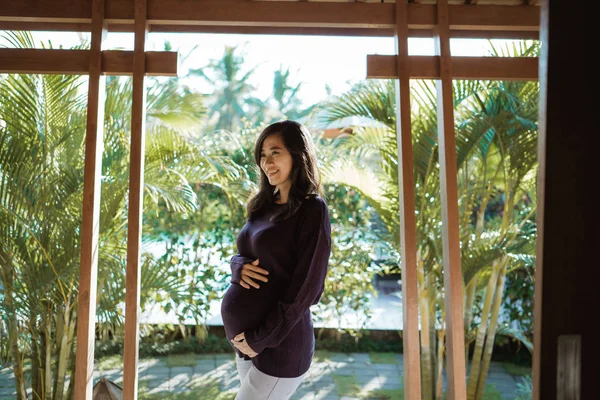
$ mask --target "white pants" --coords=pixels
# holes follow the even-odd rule
[[[265,374],[254,367],[251,360],[245,360],[236,355],[236,364],[241,384],[240,390],[234,400],[287,400],[292,396],[304,378],[304,375],[294,378],[281,378],[275,377]]]

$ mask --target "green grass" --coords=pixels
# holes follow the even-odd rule
[[[358,397],[361,393],[361,389],[358,385],[354,376],[333,375],[333,379],[336,386],[337,391],[340,396]]]
[[[495,385],[487,384],[486,384],[482,398],[482,400],[501,400],[503,399],[500,393],[496,388]],[[442,396],[442,400],[447,400],[447,394],[445,391]]]
[[[371,358],[372,363],[387,364],[397,364],[397,357],[396,353],[388,352],[381,353],[375,352],[370,352],[369,354],[370,360]]]
[[[346,396],[358,398],[366,400],[404,400],[404,388],[388,390],[380,389],[370,391],[363,391],[356,381],[356,377],[354,376],[333,375],[333,379],[339,396]]]
[[[195,354],[181,354],[177,355],[169,355],[167,358],[167,367],[181,367],[186,366],[193,367],[197,364],[197,359]]]
[[[510,375],[517,376],[528,376],[532,374],[532,369],[530,366],[526,366],[518,365],[506,362],[507,363],[503,363],[503,365],[506,370]]]
[[[316,350],[313,358],[315,362],[323,362],[329,360],[330,360],[330,352],[326,350]]]
[[[106,356],[99,359],[96,364],[96,368],[100,371],[104,371],[114,369],[121,369],[123,366],[123,359],[122,355],[113,355],[109,356]]]
[[[486,385],[484,389],[484,393],[482,397],[482,400],[502,400],[502,397],[500,393],[496,388],[495,385],[488,385],[490,384]]]
[[[404,389],[399,389],[387,390],[380,389],[369,392],[363,398],[366,400],[404,400]]]
[[[223,400],[232,400],[236,397],[234,392],[222,392],[217,381],[199,378],[191,384],[191,390],[181,393],[176,393],[170,394],[166,392],[161,392],[153,394],[148,394],[146,388],[147,384],[145,381],[143,387],[141,380],[138,392],[138,400],[196,400],[200,399]]]

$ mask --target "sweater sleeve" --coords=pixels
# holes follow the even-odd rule
[[[291,283],[282,299],[268,315],[263,323],[254,329],[245,331],[245,337],[248,344],[255,352],[260,353],[266,348],[278,346],[289,333],[297,322],[302,318],[310,306],[317,303],[323,292],[331,248],[331,234],[329,217],[327,207],[323,200],[319,200],[316,206],[309,209],[302,222],[298,240],[298,251],[299,257],[293,274]]]
[[[239,284],[241,277],[241,271],[244,265],[244,264],[251,263],[255,260],[250,258],[242,256],[238,253],[231,258],[230,262],[231,272],[232,274],[231,279],[231,283]]]

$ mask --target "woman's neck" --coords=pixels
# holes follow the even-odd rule
[[[279,192],[279,198],[277,202],[280,203],[287,203],[288,201],[289,193],[290,189],[290,185],[283,185],[281,186],[277,186],[276,188],[276,192]]]

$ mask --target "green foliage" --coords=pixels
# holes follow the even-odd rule
[[[495,385],[486,385],[485,388],[482,398],[482,400],[502,400],[502,397],[500,393],[496,388]]]
[[[95,363],[95,368],[99,371],[103,371],[115,369],[122,369],[124,361],[122,354],[113,354],[113,355],[101,358]]]
[[[453,86],[456,127],[456,151],[462,272],[466,289],[465,314],[467,340],[474,336],[474,329],[481,329],[476,339],[477,365],[470,370],[474,377],[482,376],[472,382],[484,382],[498,328],[498,318],[506,274],[534,257],[535,249],[527,244],[535,243],[535,174],[537,166],[537,119],[538,87],[536,82],[454,81]],[[343,135],[330,145],[329,166],[325,169],[330,182],[355,188],[376,211],[385,228],[380,231],[383,241],[392,244],[396,251],[400,251],[400,234],[397,148],[395,95],[393,81],[372,81],[355,85],[350,91],[331,100],[325,107],[324,121],[330,123],[350,117],[368,118],[373,122],[364,126],[353,126],[351,135]],[[439,160],[437,137],[436,93],[432,82],[414,81],[411,88],[412,112],[412,140],[415,198],[417,260],[421,322],[428,332],[427,349],[422,350],[425,381],[432,383],[431,387],[424,387],[424,399],[434,398],[437,364],[443,363],[443,357],[437,357],[438,339],[434,327],[444,325],[444,285],[442,271],[442,233]],[[493,52],[519,56],[536,54],[539,49],[537,43],[523,43],[513,48],[499,49],[492,48]],[[500,328],[528,346],[527,335],[512,326]],[[498,295],[491,296],[492,304],[484,311],[480,302],[486,289],[497,290]],[[527,309],[527,299],[512,302],[515,307],[521,304]],[[479,383],[477,390],[484,390]]]
[[[369,355],[369,359],[370,357],[372,363],[390,364],[395,365],[397,364],[397,354],[388,352],[386,353],[382,353],[370,352]]]
[[[533,332],[534,280],[534,276],[533,265],[526,265],[521,268],[516,268],[507,274],[506,292],[503,305],[504,315],[505,319],[513,324],[531,340],[533,336]]]
[[[85,151],[85,79],[78,76],[48,75],[11,75],[0,77],[0,219],[0,301],[2,354],[10,353],[17,377],[18,399],[23,398],[22,359],[31,357],[31,389],[44,398],[62,398],[73,393],[61,391],[68,371],[73,368],[80,254],[81,216]],[[227,158],[218,156],[182,135],[205,116],[200,95],[178,85],[176,80],[161,80],[150,78],[148,89],[146,146],[144,178],[144,207],[147,211],[159,203],[172,213],[190,212],[197,209],[198,196],[192,185],[223,189],[231,182],[245,178],[244,170]],[[124,279],[126,266],[127,202],[128,196],[131,80],[126,78],[107,78],[104,150],[102,157],[98,266],[98,302],[99,334],[102,338],[121,333],[123,322]],[[147,302],[148,284],[156,276],[169,276],[163,288],[186,312],[202,311],[206,296],[183,294],[183,287],[199,289],[198,281],[205,277],[197,268],[191,280],[172,272],[172,264],[165,262],[147,262],[142,269],[143,292],[142,303]],[[18,47],[31,47],[33,40],[29,33],[9,33],[4,38]],[[231,189],[227,199],[243,198],[244,190]]]
[[[313,111],[315,105],[302,109],[302,103],[298,95],[302,82],[295,84],[291,83],[291,73],[289,68],[284,69],[281,65],[280,68],[274,72],[273,87],[273,92],[272,96],[276,105],[275,109],[277,113],[271,121],[267,120],[263,121],[268,123],[273,122],[278,119],[284,119],[299,120],[305,117]]]
[[[292,83],[289,69],[280,68],[274,75],[272,102],[254,98],[248,81],[255,68],[247,68],[235,48],[227,48],[222,58],[191,72],[216,87],[205,108],[205,96],[181,85],[178,79],[148,79],[143,227],[145,247],[162,246],[157,253],[142,253],[142,307],[155,306],[166,312],[177,310],[183,340],[173,340],[175,329],[142,337],[139,355],[146,356],[232,352],[226,339],[207,334],[202,325],[211,301],[216,300],[228,282],[221,264],[233,254],[236,233],[245,221],[244,203],[255,187],[258,174],[253,158],[253,143],[261,124],[283,117],[301,118],[314,108],[303,109],[297,96],[301,83]],[[0,363],[14,362],[18,388],[23,386],[21,370],[25,364],[34,392],[60,399],[64,393],[53,393],[73,366],[77,307],[85,133],[85,78],[59,75],[7,75],[0,78]],[[506,261],[506,290],[503,299],[504,318],[514,324],[498,328],[498,333],[531,347],[533,270],[535,263],[535,169],[537,165],[537,84],[530,82],[454,82],[463,278],[476,294],[471,299],[481,300],[494,264]],[[327,123],[349,116],[371,118],[373,126],[353,128],[353,135],[330,144],[319,142],[319,153],[332,224],[332,255],[324,297],[316,309],[318,318],[334,320],[340,327],[336,339],[317,339],[317,349],[335,351],[401,352],[402,341],[386,342],[371,340],[363,329],[370,316],[368,304],[374,292],[372,277],[399,271],[400,233],[395,101],[393,81],[365,81],[327,105]],[[131,79],[108,77],[107,84],[98,263],[98,320],[96,357],[122,353],[123,306],[125,285],[128,197]],[[429,298],[422,318],[429,318],[430,327],[440,325],[444,314],[436,108],[433,85],[413,81],[413,148],[418,257],[422,274],[420,298]],[[473,337],[473,329],[489,324],[479,301],[466,302],[467,338]],[[7,33],[5,39],[17,47],[34,47],[31,34]],[[530,56],[538,51],[537,44],[509,49],[492,49],[497,54],[512,52]],[[341,330],[342,318],[352,312],[359,317],[357,326]],[[183,326],[185,318],[195,318],[195,329]],[[103,360],[105,366],[115,365],[117,357]],[[51,370],[51,388],[42,375]],[[486,341],[493,344],[497,336],[494,329]],[[430,344],[435,349],[437,336],[431,335]],[[228,131],[214,136],[213,129]]]
[[[260,105],[261,101],[251,96],[255,88],[248,82],[257,67],[246,70],[244,63],[244,56],[237,51],[237,47],[226,46],[222,58],[211,60],[209,64],[198,69],[191,69],[189,73],[190,77],[197,76],[201,78],[213,87],[213,93],[209,100],[209,115],[215,119],[209,122],[208,131],[221,130],[234,133],[235,127],[240,126],[242,119],[249,110],[247,105],[254,102]]]
[[[208,334],[203,342],[196,337],[192,337],[187,340],[177,339],[164,339],[162,342],[158,337],[156,341],[151,338],[141,338],[139,345],[139,354],[140,358],[146,358],[167,356],[197,354],[228,353],[232,353],[232,349],[230,344],[226,338]],[[120,354],[122,354],[123,348],[122,338],[118,340],[113,340],[97,341],[95,349],[95,359],[101,359]]]
[[[531,375],[527,376],[524,376],[522,380],[517,383],[517,389],[516,393],[517,397],[514,400],[531,400],[533,393],[533,384]]]
[[[356,352],[387,352],[402,353],[402,340],[388,341],[375,340],[368,337],[368,332],[364,332],[363,336],[358,338],[347,335],[341,337],[341,339],[317,339],[315,347],[318,350],[325,350],[333,352],[351,353]]]
[[[503,400],[503,398],[500,393],[493,384],[489,384],[485,386],[484,392],[481,398],[481,400]],[[447,399],[445,391],[442,396],[442,400],[446,400]]]
[[[518,365],[513,363],[505,362],[503,365],[507,372],[512,375],[515,376],[526,376],[531,375],[531,366],[526,366]]]
[[[231,345],[226,338],[209,333],[201,340],[194,336],[184,339],[173,337],[173,331],[165,329],[153,329],[140,338],[139,349],[140,358],[145,358],[184,354],[193,354],[197,355],[219,353],[233,353]],[[369,337],[368,333],[362,337],[357,339],[348,334],[343,335],[340,339],[334,338],[316,339],[315,357],[328,358],[330,352],[345,353],[353,353],[358,352],[373,353],[378,360],[389,360],[392,354],[402,353],[402,340],[377,340]],[[120,337],[113,340],[99,340],[95,342],[95,359],[101,359],[123,353],[123,339]],[[377,353],[390,354],[381,356]],[[143,325],[141,331],[146,330]]]
[[[151,304],[157,304],[166,314],[175,309],[178,318],[182,324],[189,318],[193,318],[197,326],[203,324],[208,315],[210,304],[213,300],[217,300],[228,283],[228,277],[221,269],[222,260],[232,253],[231,242],[223,242],[217,231],[212,237],[207,233],[201,236],[192,237],[187,240],[194,240],[191,244],[177,241],[178,237],[172,237],[170,243],[166,243],[167,249],[163,255],[158,258],[152,255],[146,254],[144,258],[143,268],[149,270],[142,281],[142,290],[145,300],[141,307]],[[213,260],[218,255],[218,261]],[[206,249],[212,250],[207,253]]]
[[[372,283],[373,277],[382,271],[373,261],[377,254],[382,252],[385,247],[377,239],[372,230],[374,211],[360,193],[350,188],[334,184],[325,184],[325,191],[332,227],[332,253],[330,259],[324,294],[316,308],[315,319],[337,324],[340,334],[345,331],[350,333],[354,336],[362,336],[362,330],[370,318],[369,304],[371,296],[377,295]],[[342,319],[350,314],[355,314],[358,326],[342,329]]]
[[[314,356],[313,357],[313,361],[316,362],[323,362],[330,359],[330,352],[327,350],[315,350]]]
[[[151,357],[180,354],[186,354],[227,353],[232,352],[231,346],[227,339],[214,336],[208,335],[204,341],[201,341],[195,337],[192,337],[188,340],[183,340],[171,341],[164,343],[156,343],[148,339],[140,342],[140,357]]]

